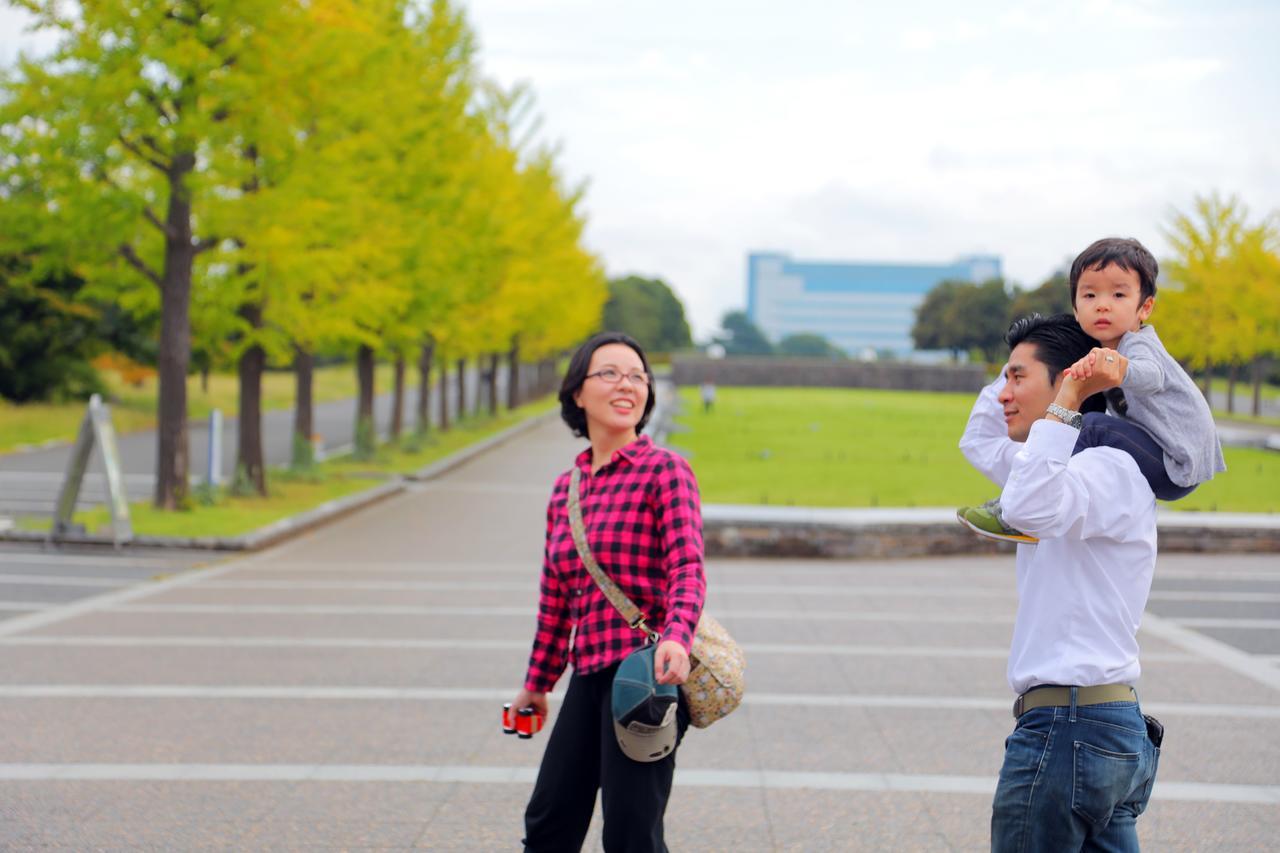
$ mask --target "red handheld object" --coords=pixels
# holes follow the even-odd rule
[[[507,703],[503,705],[502,720],[502,728],[505,734],[516,734],[517,730],[515,716],[513,712],[511,703]]]
[[[543,727],[544,717],[532,707],[520,708],[516,716],[516,726],[517,736],[522,739],[529,739]]]

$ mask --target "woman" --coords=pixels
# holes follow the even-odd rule
[[[512,708],[533,707],[541,716],[547,714],[547,696],[569,662],[575,668],[547,746],[525,817],[526,851],[580,850],[592,816],[597,790],[601,790],[605,851],[665,851],[663,820],[675,768],[675,751],[658,761],[643,763],[625,757],[616,740],[610,701],[613,676],[621,661],[646,642],[644,634],[630,627],[607,600],[581,562],[573,543],[567,508],[570,471],[558,477],[548,506],[546,540],[537,629],[524,686],[517,694]],[[662,634],[654,654],[655,678],[661,684],[682,684],[690,672],[689,652],[705,596],[700,506],[696,481],[686,461],[640,435],[654,407],[653,378],[641,346],[625,334],[606,332],[589,339],[573,356],[559,394],[563,418],[575,435],[588,438],[591,444],[573,463],[582,472],[581,503],[589,547],[602,568],[647,616],[649,625]],[[677,714],[677,745],[689,722],[682,693]]]

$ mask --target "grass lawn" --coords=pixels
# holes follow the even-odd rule
[[[192,537],[233,536],[244,534],[290,515],[302,513],[328,501],[373,487],[399,473],[409,473],[527,419],[552,410],[559,404],[550,396],[491,418],[482,416],[466,419],[446,433],[434,433],[422,440],[406,439],[401,448],[383,444],[372,461],[358,461],[346,456],[325,461],[309,473],[293,473],[281,468],[269,471],[268,497],[237,497],[221,489],[212,506],[195,499],[189,511],[165,512],[155,510],[148,501],[131,504],[130,515],[134,532],[139,535]],[[110,519],[106,506],[76,513],[76,520],[90,532],[108,532]],[[22,530],[47,530],[52,522],[46,517],[21,517],[16,521]]]
[[[87,407],[84,402],[16,405],[0,399],[0,453],[26,445],[37,445],[50,440],[69,440],[74,438]],[[103,376],[110,390],[113,423],[118,434],[154,427],[158,384],[154,376],[137,387],[123,383],[113,371],[105,371]],[[190,419],[205,418],[215,407],[220,409],[230,418],[238,411],[238,378],[233,374],[211,374],[206,391],[198,375],[188,378],[188,410]],[[354,365],[335,365],[315,369],[313,397],[319,403],[351,398],[357,394]],[[292,373],[272,371],[263,376],[263,404],[265,409],[288,409],[294,404],[294,378]],[[391,390],[393,371],[392,365],[380,364],[375,378],[376,388],[381,392]],[[406,387],[416,388],[417,371],[406,370]]]
[[[722,387],[712,414],[703,414],[696,388],[682,389],[683,412],[675,420],[688,432],[673,432],[669,441],[692,454],[691,461],[706,503],[814,506],[951,506],[976,503],[996,495],[996,487],[970,467],[957,448],[974,395],[851,389],[787,389]],[[1280,454],[1258,450],[1226,448],[1228,471],[1173,506],[1182,509],[1280,512]]]

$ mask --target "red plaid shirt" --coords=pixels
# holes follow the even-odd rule
[[[695,478],[686,460],[642,437],[618,451],[597,473],[591,474],[592,452],[588,447],[574,462],[583,471],[581,506],[589,545],[598,563],[646,616],[650,627],[689,650],[705,599],[705,584],[700,500]],[[537,628],[524,687],[533,692],[550,692],[569,662],[579,674],[602,670],[644,644],[644,634],[630,627],[605,597],[580,560],[572,539],[567,506],[570,471],[558,477],[548,505],[546,544],[541,582]],[[569,635],[576,628],[571,650]]]

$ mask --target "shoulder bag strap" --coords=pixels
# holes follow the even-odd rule
[[[642,631],[649,640],[656,643],[661,636],[648,627],[645,616],[598,564],[593,555],[588,544],[580,503],[581,470],[576,464],[571,473],[567,500],[570,525],[574,543],[582,562],[605,596],[632,628]]]

